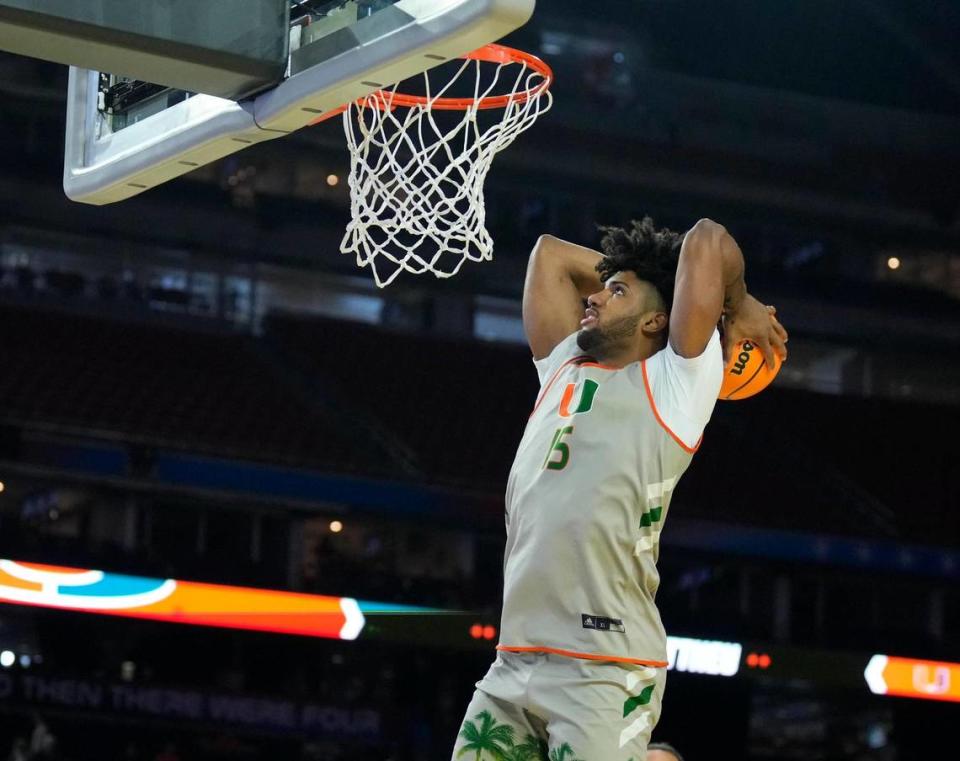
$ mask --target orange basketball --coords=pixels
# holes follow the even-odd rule
[[[773,381],[781,367],[781,358],[775,354],[775,363],[773,369],[768,366],[760,349],[747,339],[737,344],[724,370],[723,383],[718,398],[722,400],[741,400],[759,393]]]

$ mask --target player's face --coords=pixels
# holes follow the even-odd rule
[[[581,322],[581,328],[590,329],[605,326],[624,317],[639,315],[642,311],[645,293],[639,280],[633,272],[617,272],[607,280],[602,290],[588,297],[584,317]]]
[[[582,350],[603,353],[608,353],[629,343],[636,337],[645,307],[646,292],[641,282],[633,272],[617,272],[607,280],[603,289],[588,298],[577,341]]]

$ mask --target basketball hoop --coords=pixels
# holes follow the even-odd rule
[[[490,261],[494,243],[486,229],[483,185],[494,158],[551,107],[553,72],[545,62],[523,51],[492,44],[464,56],[455,74],[441,88],[431,87],[429,70],[423,74],[425,95],[402,94],[395,88],[380,90],[346,107],[342,116],[351,158],[349,181],[352,217],[340,246],[343,253],[355,253],[359,267],[371,266],[378,287],[389,285],[403,270],[415,274],[431,272],[440,279],[456,275],[465,261]],[[457,86],[471,88],[470,97],[450,97]],[[463,117],[451,118],[441,114],[462,111]],[[486,115],[499,109],[504,113],[498,118]]]

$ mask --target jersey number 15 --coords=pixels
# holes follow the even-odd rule
[[[563,441],[564,437],[572,434],[574,430],[574,426],[567,426],[556,429],[551,445],[544,462],[544,469],[561,470],[567,466],[570,458],[570,445]]]

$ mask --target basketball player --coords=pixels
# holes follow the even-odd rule
[[[787,335],[774,312],[746,292],[742,251],[722,225],[703,219],[684,235],[656,229],[649,217],[627,229],[606,228],[601,253],[545,235],[530,256],[523,300],[524,325],[542,387],[523,436],[507,484],[503,612],[497,658],[476,689],[453,752],[453,759],[540,759],[552,761],[644,761],[652,729],[659,717],[666,675],[666,638],[654,600],[658,584],[659,540],[675,487],[697,449],[721,387],[724,351],[717,327],[722,318],[726,349],[745,337],[754,341],[770,364],[776,351],[785,360]]]

